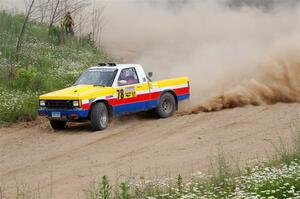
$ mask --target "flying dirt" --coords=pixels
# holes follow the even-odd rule
[[[289,52],[290,51],[284,52],[288,55],[269,59],[259,65],[256,77],[249,80],[244,80],[238,85],[224,92],[220,95],[209,100],[205,103],[189,110],[180,112],[179,115],[192,114],[196,114],[200,112],[204,112],[217,111],[228,108],[232,108],[250,105],[274,104],[280,102],[291,103],[295,102],[300,103],[300,79],[298,78],[300,74],[300,50],[296,49],[296,50]]]

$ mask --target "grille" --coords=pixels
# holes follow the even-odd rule
[[[45,106],[46,104],[46,108],[51,109],[72,109],[73,107],[73,101],[71,100],[48,100],[44,103],[46,103]]]

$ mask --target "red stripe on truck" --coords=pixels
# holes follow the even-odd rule
[[[110,105],[114,106],[139,102],[158,99],[162,91],[158,92],[157,92],[142,94],[138,95],[134,97],[121,99],[113,98],[114,99],[109,99],[108,101]],[[189,87],[185,87],[183,88],[173,89],[176,95],[181,95],[190,93],[189,92]],[[90,109],[90,107],[92,103],[82,104],[82,109],[86,110]]]

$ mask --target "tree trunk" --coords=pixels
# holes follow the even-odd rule
[[[20,34],[17,41],[15,55],[16,53],[16,61],[20,60],[19,59],[19,54],[21,49],[22,43],[26,29],[27,24],[29,20],[30,15],[33,7],[34,3],[35,0],[32,0],[28,10],[26,14],[26,16],[23,24],[22,27]]]
[[[52,27],[53,26],[57,11],[58,7],[60,3],[60,0],[57,0],[55,8],[53,12],[49,26],[49,33]]]

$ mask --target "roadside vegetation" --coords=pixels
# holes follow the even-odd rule
[[[84,69],[92,65],[109,60],[108,56],[100,49],[95,47],[88,37],[81,38],[62,36],[59,28],[53,27],[50,32],[47,24],[32,21],[27,24],[22,43],[22,47],[18,53],[18,57],[16,60],[16,45],[25,17],[22,15],[14,15],[5,11],[0,11],[0,101],[0,123],[7,122],[14,122],[18,120],[32,120],[36,118],[38,105],[37,98],[39,94],[62,88],[71,85]]]
[[[300,133],[295,140],[295,146],[291,149],[280,140],[280,145],[275,147],[276,154],[270,161],[262,163],[249,167],[243,169],[231,167],[229,161],[226,160],[223,153],[220,153],[216,159],[212,164],[211,170],[206,174],[200,172],[194,174],[190,179],[184,179],[180,175],[176,178],[151,180],[143,179],[123,182],[116,187],[118,188],[112,188],[106,176],[102,177],[98,182],[94,181],[84,190],[86,199],[107,199],[111,198],[118,199],[131,199],[135,198],[142,199],[146,198],[151,199],[171,199],[186,198],[190,199],[209,198],[300,198]]]

